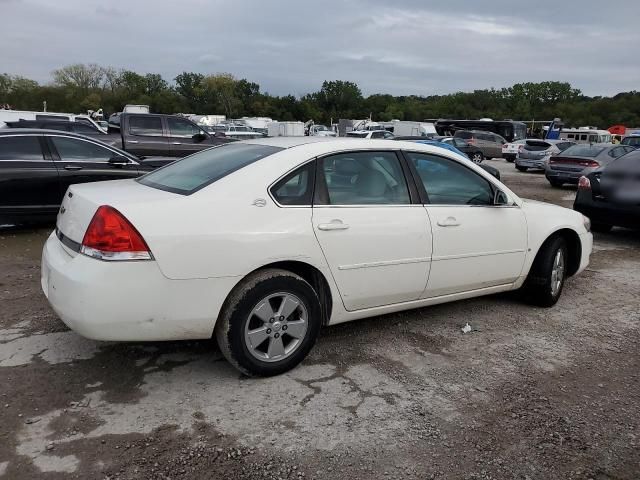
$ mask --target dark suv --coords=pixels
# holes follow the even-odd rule
[[[469,144],[477,148],[482,154],[485,159],[497,158],[501,158],[502,154],[502,146],[508,142],[505,139],[499,135],[490,132],[477,130],[461,130],[454,133],[454,138],[459,138],[464,140]]]

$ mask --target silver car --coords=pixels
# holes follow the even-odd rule
[[[608,164],[614,160],[635,150],[634,147],[627,145],[616,145],[608,143],[606,144],[577,144],[570,147],[560,154],[550,158],[545,170],[545,175],[552,187],[560,187],[566,183],[577,185],[581,176],[587,176],[595,170]]]
[[[549,158],[562,152],[574,144],[574,142],[563,140],[546,140],[528,139],[518,153],[515,162],[516,169],[523,172],[529,169],[534,169],[545,170]]]

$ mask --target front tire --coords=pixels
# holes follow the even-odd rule
[[[546,241],[541,248],[536,257],[521,292],[528,303],[538,306],[547,308],[555,305],[561,296],[567,274],[568,258],[568,250],[566,242],[562,237],[555,237]]]
[[[477,151],[472,154],[470,158],[471,158],[472,162],[478,164],[482,163],[484,159],[483,153],[481,151]]]
[[[220,349],[225,358],[235,367],[247,376],[271,376],[283,373],[293,368],[303,360],[315,343],[321,324],[321,311],[319,299],[312,286],[301,277],[289,271],[277,269],[267,269],[257,272],[241,282],[230,295],[224,306],[215,329],[215,335]]]
[[[549,182],[551,186],[551,187],[556,188],[562,188],[564,184],[555,180],[550,180],[549,178]]]

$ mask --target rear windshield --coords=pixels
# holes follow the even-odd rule
[[[605,150],[605,147],[601,147],[592,145],[579,144],[581,145],[574,145],[568,148],[563,152],[563,156],[568,156],[591,157],[596,157]]]
[[[209,185],[231,173],[259,160],[282,150],[284,148],[263,145],[249,144],[241,144],[237,143],[220,146],[202,151],[141,177],[137,181],[144,185],[178,194],[189,195]]]
[[[636,147],[640,147],[640,136],[635,136],[633,137],[628,137],[623,139],[621,143],[624,145],[627,145]]]
[[[524,148],[531,151],[543,151],[551,147],[549,143],[542,141],[531,140],[527,140]]]
[[[347,132],[347,136],[352,137],[364,138],[365,137],[368,135],[368,132]]]

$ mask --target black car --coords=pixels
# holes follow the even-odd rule
[[[614,225],[629,228],[640,228],[640,150],[636,150],[623,156],[603,167],[580,178],[578,186],[578,191],[574,205],[575,210],[590,218],[592,222],[592,230],[600,232],[610,231]]]
[[[114,147],[121,147],[121,141],[119,135],[111,135],[98,129],[92,125],[84,122],[64,120],[54,120],[50,119],[42,120],[22,120],[5,122],[8,128],[13,128],[46,129],[76,133],[92,137]]]
[[[27,129],[11,129],[0,129],[0,224],[21,224],[54,220],[60,205],[64,194],[70,184],[117,179],[134,178],[155,168],[174,161],[174,158],[162,158],[140,159],[116,148],[89,137],[72,133],[53,130]]]

